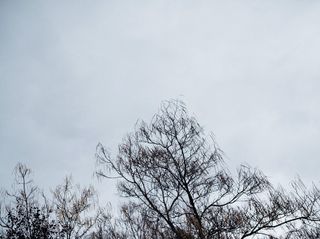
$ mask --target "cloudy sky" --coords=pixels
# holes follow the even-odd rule
[[[72,174],[77,183],[95,183],[107,200],[114,197],[115,193],[104,181],[102,185],[93,180],[95,146],[100,142],[113,151],[126,133],[132,130],[137,119],[149,120],[163,100],[178,98],[184,100],[190,112],[195,115],[208,132],[212,131],[225,154],[227,163],[232,166],[246,163],[261,169],[275,182],[285,183],[299,174],[304,180],[319,182],[320,154],[320,2],[315,0],[255,0],[191,1],[187,0],[135,1],[35,1],[23,1],[1,0],[0,5],[0,181],[2,187],[8,187],[12,181],[12,170],[19,161],[33,169],[35,182],[42,188],[52,187],[61,182],[65,174]]]

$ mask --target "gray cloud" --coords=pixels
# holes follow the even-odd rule
[[[207,131],[213,131],[219,144],[225,152],[229,165],[236,165],[245,162],[262,169],[276,182],[287,181],[298,173],[308,181],[318,181],[320,146],[319,76],[320,36],[318,25],[320,18],[320,3],[316,1],[255,1],[174,1],[151,2],[147,1],[100,1],[93,3],[88,1],[51,3],[42,1],[24,2],[2,1],[0,8],[0,156],[0,180],[5,187],[11,183],[11,170],[17,162],[24,162],[34,169],[36,181],[43,187],[51,187],[60,182],[65,174],[72,173],[77,181],[85,183],[90,181],[94,166],[94,155],[96,143],[101,142],[113,149],[126,132],[130,131],[138,118],[149,120],[162,100],[179,97],[186,101],[190,111],[195,114]],[[110,199],[113,192],[105,192],[105,197]]]

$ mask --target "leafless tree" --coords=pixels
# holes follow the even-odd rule
[[[95,229],[89,238],[92,239],[126,239],[127,237],[123,230],[121,229],[119,224],[119,220],[112,215],[111,210],[111,205],[110,203],[107,207],[102,209],[99,217],[96,223],[95,228]]]
[[[146,239],[153,238],[166,239],[175,238],[170,229],[164,224],[160,218],[154,221],[154,215],[151,216],[152,211],[148,210],[142,205],[138,205],[135,203],[130,202],[121,206],[119,217],[115,217],[110,213],[110,209],[108,210],[104,210],[104,213],[100,217],[97,223],[97,230],[93,233],[91,238],[98,239],[126,239],[130,238],[139,239]]]
[[[166,239],[175,238],[175,236],[165,222],[150,210],[142,204],[132,203],[134,202],[130,202],[125,204],[121,207],[121,213],[120,217],[118,221],[120,225],[119,228],[125,229],[124,232],[125,238],[145,239],[152,238]]]
[[[115,158],[99,143],[96,154],[100,167],[97,173],[101,177],[118,179],[118,189],[122,196],[129,198],[131,202],[128,207],[122,209],[127,223],[131,226],[132,233],[127,238],[144,238],[143,234],[148,226],[151,232],[157,223],[157,237],[161,239],[161,233],[167,231],[168,239],[170,234],[176,239],[199,238],[203,239],[216,238],[226,239],[251,238],[280,238],[280,235],[287,238],[291,235],[311,231],[319,221],[319,191],[317,187],[309,190],[296,183],[290,193],[281,188],[275,189],[261,171],[245,166],[241,166],[235,175],[229,172],[223,160],[223,154],[216,144],[212,137],[208,137],[194,117],[190,117],[183,102],[173,100],[164,103],[149,125],[143,121],[138,122],[133,133],[128,134],[118,148],[118,153]],[[140,213],[133,209],[133,205],[138,205]]]
[[[22,164],[18,164],[15,169],[15,175],[16,177],[13,192],[3,191],[0,203],[0,238],[21,239],[31,239],[35,238],[44,239],[65,239],[90,238],[93,234],[95,228],[103,222],[106,225],[110,226],[105,215],[110,215],[107,210],[103,210],[98,206],[97,195],[93,187],[81,187],[73,184],[71,177],[66,177],[62,185],[58,185],[49,198],[39,191],[31,179],[31,170]]]
[[[57,218],[57,222],[59,226],[60,232],[60,236],[67,239],[76,238],[84,238],[89,235],[90,235],[91,231],[97,222],[101,213],[97,206],[97,202],[96,193],[92,187],[79,188],[81,186],[75,186],[72,182],[71,177],[66,177],[63,184],[56,187],[53,193],[53,200],[54,210]]]
[[[39,195],[38,188],[33,183],[30,177],[31,170],[22,164],[18,164],[15,169],[15,186],[18,186],[14,192],[5,191],[2,196],[2,200],[0,203],[0,226],[3,230],[2,234],[2,238],[17,238],[21,239],[42,238],[55,238],[58,234],[53,220],[51,216],[51,212],[49,208],[40,204],[38,200]],[[7,202],[4,200],[8,198]]]

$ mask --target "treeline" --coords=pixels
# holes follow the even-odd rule
[[[111,215],[109,207],[103,208],[97,204],[97,195],[93,188],[75,186],[68,176],[62,185],[57,186],[50,196],[41,194],[30,178],[30,169],[20,163],[16,168],[16,184],[18,188],[13,192],[5,192],[7,200],[2,199],[0,220],[1,238],[95,238],[118,239],[146,239],[150,238],[175,239],[232,239],[255,238],[284,238],[288,239],[303,238],[320,239],[320,189],[315,185],[308,189],[301,180],[293,181],[291,189],[273,186],[265,175],[261,171],[241,165],[235,173],[230,172],[223,160],[223,153],[217,146],[212,136],[206,134],[195,118],[189,115],[183,102],[174,100],[163,103],[158,113],[154,115],[150,123],[142,121],[138,122],[133,132],[128,134],[119,145],[117,154],[114,158],[100,143],[97,147],[96,156],[98,164],[97,175],[105,179],[116,180],[119,193],[126,199],[116,216]]]
[[[104,211],[97,207],[97,195],[92,187],[87,187],[81,188],[73,184],[71,177],[66,177],[63,184],[57,186],[49,196],[40,191],[38,187],[34,185],[31,176],[31,170],[22,164],[18,164],[15,169],[15,182],[14,186],[15,190],[11,192],[7,190],[2,193],[0,221],[1,231],[1,238],[14,238],[18,239],[31,238],[83,238],[89,236],[93,236],[96,232],[96,227],[104,215]]]

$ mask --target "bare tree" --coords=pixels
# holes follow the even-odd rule
[[[95,230],[93,232],[90,236],[91,239],[126,239],[127,237],[123,230],[121,229],[119,224],[119,220],[112,215],[111,212],[111,205],[110,203],[107,207],[102,209],[99,217],[97,221],[95,226]]]
[[[149,210],[142,205],[138,205],[135,203],[130,202],[121,206],[119,217],[115,217],[110,213],[110,209],[105,209],[99,219],[96,226],[96,230],[92,234],[90,238],[99,239],[126,239],[130,238],[139,239],[146,239],[153,238],[166,239],[175,238],[175,237],[169,228],[164,224],[160,218],[153,220],[155,215],[149,215],[154,212]]]
[[[15,169],[15,186],[18,186],[17,191],[12,192],[4,191],[2,201],[0,204],[0,225],[3,229],[2,238],[17,238],[21,239],[42,238],[56,238],[57,234],[57,230],[54,221],[51,216],[51,212],[49,208],[41,205],[40,204],[37,198],[39,196],[38,189],[33,183],[30,177],[31,170],[22,164],[18,164]],[[7,203],[3,200],[9,196]]]
[[[169,231],[176,239],[195,238],[256,238],[257,236],[269,238],[279,234],[286,237],[294,233],[309,231],[319,222],[319,190],[315,187],[311,190],[304,189],[300,184],[295,184],[291,194],[280,188],[275,190],[266,177],[258,170],[245,166],[239,168],[236,175],[231,174],[224,163],[221,150],[217,146],[212,137],[206,136],[203,130],[194,117],[189,116],[184,104],[179,101],[170,101],[164,103],[157,114],[153,118],[150,124],[141,121],[137,124],[133,133],[128,134],[120,145],[117,156],[113,158],[107,150],[99,143],[96,154],[100,167],[97,173],[101,177],[118,179],[118,189],[122,196],[129,198],[132,202],[131,206],[124,210],[127,222],[132,226],[132,234],[127,238],[145,238],[132,236],[146,231],[145,226],[153,227],[157,223],[162,226],[157,227],[159,239],[162,232]],[[137,205],[141,213],[137,217],[137,211],[132,211],[132,205]]]
[[[58,225],[59,225],[60,235],[63,238],[69,239],[74,238],[83,238],[90,235],[91,231],[95,225],[101,213],[99,208],[97,208],[97,197],[96,193],[92,187],[79,188],[81,186],[75,186],[72,182],[71,177],[66,177],[63,184],[56,187],[53,193],[53,203]]]
[[[171,238],[175,238],[175,236],[165,222],[150,210],[142,204],[132,203],[134,202],[130,202],[125,204],[121,207],[120,216],[118,220],[119,226],[118,228],[122,228],[125,236],[125,238],[145,239],[152,238],[167,239]]]
[[[31,170],[24,165],[18,164],[15,169],[15,188],[13,192],[4,191],[0,203],[0,238],[33,239],[33,238],[46,239],[52,238],[56,239],[63,238],[69,239],[86,238],[90,238],[96,226],[106,217],[101,217],[108,212],[98,207],[97,200],[97,195],[93,187],[86,187],[82,188],[74,185],[70,177],[66,177],[64,183],[56,187],[52,195],[54,198],[47,198],[33,183],[30,177]]]

